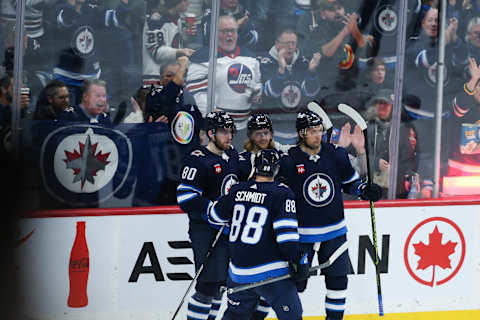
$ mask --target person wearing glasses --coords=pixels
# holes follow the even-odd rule
[[[263,93],[264,93],[263,105],[267,108],[278,107],[284,108],[284,110],[294,110],[299,107],[304,105],[308,99],[314,98],[317,94],[320,88],[317,70],[322,56],[321,52],[316,52],[310,60],[303,56],[297,46],[297,35],[295,31],[291,29],[287,29],[280,32],[276,39],[275,43],[269,51],[261,60],[261,67],[262,79],[264,83]]]
[[[231,16],[220,16],[218,30],[218,53],[217,57],[214,106],[218,110],[224,111],[234,120],[239,132],[236,136],[243,136],[251,110],[253,104],[259,103],[262,89],[260,67],[259,62],[251,51],[238,45],[238,31],[239,27],[236,19]],[[203,116],[207,113],[207,101],[209,62],[209,48],[205,47],[193,53],[187,75],[187,90],[191,92]],[[243,141],[233,141],[236,146],[240,145]]]

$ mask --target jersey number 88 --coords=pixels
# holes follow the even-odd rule
[[[258,243],[262,235],[263,231],[263,227],[266,221],[268,214],[267,208],[259,206],[254,206],[249,208],[246,216],[245,223],[243,223],[246,207],[242,204],[236,204],[233,209],[233,213],[229,239],[230,242],[235,242],[240,234],[242,228],[242,224],[244,224],[240,239],[241,242],[247,244],[254,244]]]

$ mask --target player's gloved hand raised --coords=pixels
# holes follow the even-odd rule
[[[296,261],[289,261],[289,268],[290,274],[292,279],[297,282],[304,281],[309,278],[309,266],[308,257],[307,253],[305,253],[301,252],[298,260]]]
[[[371,187],[368,183],[364,182],[359,187],[359,194],[362,199],[365,200],[373,201],[374,202],[379,200],[382,196],[382,191],[381,187],[377,184],[372,182]]]

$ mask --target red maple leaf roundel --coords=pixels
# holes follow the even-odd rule
[[[432,283],[433,285],[435,278],[435,266],[441,267],[442,269],[451,268],[451,262],[449,256],[455,252],[456,242],[449,241],[442,245],[442,240],[443,234],[439,232],[438,228],[436,225],[433,232],[429,234],[429,244],[427,245],[420,241],[419,243],[413,244],[415,251],[414,253],[420,257],[418,263],[417,270],[424,270],[430,266],[433,266]]]

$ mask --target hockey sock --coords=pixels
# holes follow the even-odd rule
[[[221,305],[221,303],[222,295],[218,295],[212,299],[212,305],[209,314],[208,320],[215,320]]]
[[[212,306],[212,297],[207,296],[197,292],[190,297],[188,304],[187,317],[188,320],[208,320],[210,310]]]
[[[325,299],[325,304],[327,319],[336,320],[342,320],[345,308],[346,296],[346,292],[348,281],[347,276],[326,276],[325,279],[327,291]]]
[[[270,305],[262,298],[264,297],[260,297],[255,311],[253,315],[252,320],[261,320],[265,319],[268,314],[270,307]]]

